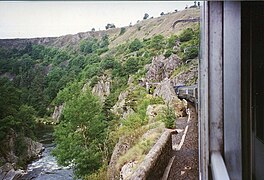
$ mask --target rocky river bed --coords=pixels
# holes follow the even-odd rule
[[[42,153],[42,157],[28,165],[27,170],[27,174],[25,174],[22,178],[22,179],[27,180],[31,179],[42,180],[70,180],[74,177],[72,168],[71,167],[67,167],[59,166],[57,163],[56,159],[51,153],[55,146],[56,145],[52,143],[50,144],[44,144],[45,149]]]
[[[30,163],[27,167],[26,174],[20,179],[27,180],[33,180],[31,179],[38,180],[70,180],[74,178],[73,170],[72,167],[66,167],[58,165],[56,158],[52,155],[52,151],[55,147],[53,135],[53,127],[51,126],[47,126],[44,128],[40,128],[38,132],[38,141],[43,144],[44,148],[45,148],[40,157],[40,158]]]

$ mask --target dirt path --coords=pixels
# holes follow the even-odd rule
[[[198,120],[197,115],[195,111],[195,109],[192,105],[188,104],[189,108],[189,113],[190,113],[189,117],[181,118],[178,119],[176,123],[176,127],[179,133],[172,136],[173,152],[173,156],[175,156],[168,178],[168,180],[197,180],[198,178]]]

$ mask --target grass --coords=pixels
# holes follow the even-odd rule
[[[103,166],[96,172],[90,175],[85,176],[85,178],[83,179],[88,180],[106,180],[107,178],[107,166],[105,165]]]
[[[129,149],[126,153],[119,158],[117,163],[116,165],[116,169],[121,169],[123,165],[124,165],[129,162],[133,162],[133,161],[137,162],[135,166],[133,167],[134,171],[138,166],[144,159],[145,157],[156,142],[158,140],[165,128],[164,123],[160,122],[154,122],[156,123],[149,124],[144,127],[144,129],[147,129],[146,133],[137,141],[134,146]]]
[[[184,63],[177,67],[172,74],[171,77],[175,77],[185,72],[187,72],[193,68],[194,67],[198,66],[197,62],[196,60],[192,60],[192,61],[188,63]]]

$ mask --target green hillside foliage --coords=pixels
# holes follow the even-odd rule
[[[14,143],[16,148],[15,155],[19,157],[25,153],[26,149],[22,147],[25,145],[23,137],[28,137],[35,138],[35,134],[36,122],[35,123],[36,116],[36,112],[34,108],[25,104],[23,104],[21,100],[22,94],[20,90],[16,88],[12,82],[5,78],[0,78],[0,135],[0,142],[2,145],[4,141],[7,141],[6,137],[13,131],[15,131],[19,138],[16,139]],[[23,167],[24,167],[26,162],[20,160],[17,165]],[[0,152],[2,153],[6,151],[6,147],[0,145]],[[0,162],[0,165],[2,165],[2,162]]]
[[[110,49],[108,47],[111,42],[107,34],[99,39],[94,38],[82,40],[77,50],[65,49],[29,44],[22,50],[0,48],[0,75],[8,78],[0,78],[0,140],[4,139],[11,128],[22,136],[34,137],[35,117],[44,118],[50,117],[56,105],[65,105],[60,121],[55,130],[55,135],[57,147],[54,151],[59,163],[65,165],[73,164],[75,173],[79,177],[102,177],[109,161],[115,144],[120,136],[131,137],[131,143],[136,144],[139,138],[144,132],[141,127],[147,125],[146,109],[150,104],[163,103],[161,99],[149,98],[144,88],[138,86],[138,81],[146,75],[145,65],[150,64],[154,56],[161,55],[168,57],[175,53],[184,61],[198,56],[199,28],[184,30],[181,34],[168,37],[157,35],[151,38],[141,40],[137,39],[124,43]],[[118,100],[119,94],[129,89],[127,83],[130,76],[134,77],[133,85],[137,89],[128,95],[129,100],[126,105],[135,111],[124,120],[110,110]],[[110,94],[102,104],[90,91],[95,86],[102,75],[106,76],[111,78],[111,85]],[[164,123],[169,127],[173,126],[172,122],[173,116],[169,109],[167,113],[168,121]],[[126,31],[121,29],[120,36]],[[173,48],[178,41],[179,47]],[[87,85],[86,91],[82,88]]]
[[[63,120],[55,129],[56,142],[57,146],[53,152],[57,159],[60,164],[67,166],[74,163],[75,171],[76,175],[80,177],[93,172],[98,169],[102,164],[101,160],[102,160],[103,149],[102,144],[105,138],[104,129],[105,131],[106,125],[105,120],[102,112],[102,108],[97,98],[91,94],[91,90],[87,90],[86,92],[82,93],[78,96],[73,98],[67,102],[63,115]]]

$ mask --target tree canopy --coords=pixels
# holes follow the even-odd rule
[[[105,136],[104,131],[106,125],[105,123],[101,105],[96,97],[92,95],[91,90],[87,90],[87,91],[67,102],[64,110],[63,117],[63,121],[56,127],[55,131],[56,143],[57,145],[54,151],[54,155],[55,154],[59,163],[63,165],[68,165],[73,164],[75,172],[78,177],[82,177],[96,170],[98,170],[102,163],[102,144]]]

